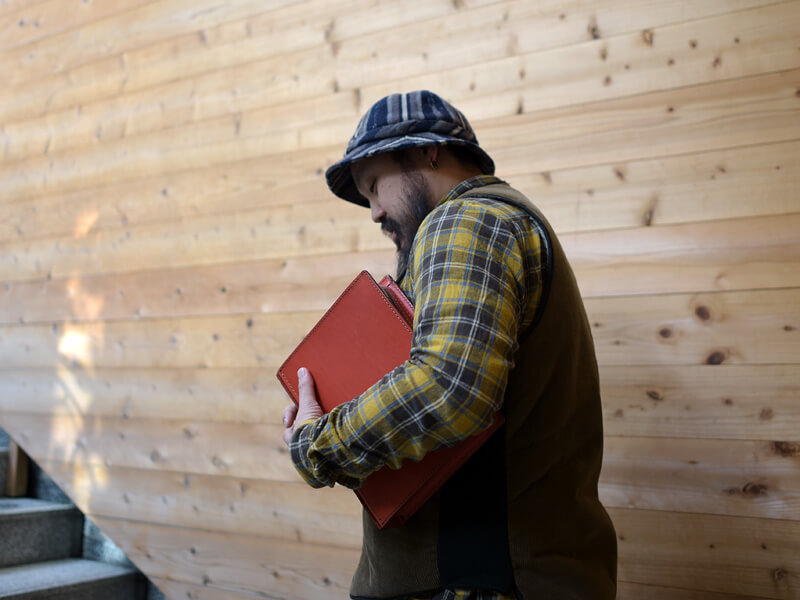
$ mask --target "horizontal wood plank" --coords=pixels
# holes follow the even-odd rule
[[[588,298],[586,305],[600,365],[793,364],[797,363],[800,325],[800,291],[793,289],[605,298]],[[51,325],[13,325],[0,328],[0,367],[39,367],[78,366],[88,369],[96,367],[160,367],[179,368],[248,367],[277,368],[319,318],[322,311],[244,315],[181,319],[148,319]]]
[[[169,421],[71,416],[46,416],[2,411],[0,415],[3,425],[33,459],[39,461],[54,460],[84,465],[119,467],[211,475],[221,475],[273,481],[294,482],[302,481],[292,464],[282,437],[283,429],[276,414],[275,425],[257,424],[232,424],[192,421]]]
[[[715,220],[797,212],[796,190],[800,185],[800,141],[701,153],[547,172],[520,174],[508,178],[510,183],[528,195],[542,209],[558,233]],[[0,205],[0,240],[17,240],[44,237],[80,237],[101,230],[131,227],[153,222],[179,220],[187,224],[192,218],[255,210],[270,206],[322,201],[331,197],[322,176],[324,156],[319,157],[319,173],[294,171],[285,179],[258,159],[225,164],[212,168],[144,178],[125,183]],[[332,204],[333,217],[354,209],[345,203]],[[356,208],[354,214],[367,216]]]
[[[345,597],[359,556],[359,551],[300,543],[283,542],[264,538],[238,536],[233,538],[222,534],[124,521],[88,515],[119,545],[139,568],[153,577],[180,581],[221,591],[230,590],[237,594],[267,595],[308,600],[326,600],[332,597]]]
[[[549,170],[606,163],[611,155],[618,163],[629,160],[758,144],[759,140],[788,141],[796,138],[790,132],[800,125],[800,97],[796,93],[797,70],[674,90],[592,104],[590,108],[579,106],[482,122],[481,142],[491,152],[497,164],[509,173]],[[558,124],[547,122],[558,114]]]
[[[796,400],[800,390],[800,374],[795,366],[762,366],[703,365],[654,367],[604,366],[600,370],[605,432],[609,436],[616,436],[783,441],[794,439],[800,427],[800,408]],[[61,367],[57,369],[16,368],[0,370],[0,411],[76,417],[116,417],[150,420],[162,419],[271,424],[288,401],[285,391],[276,384],[273,370],[258,368],[172,369],[96,368],[89,370]]]
[[[495,6],[481,7],[488,2],[474,0],[457,5],[441,0],[407,5],[400,9],[387,3],[369,7],[370,19],[363,19],[364,8],[353,2],[336,4],[340,7],[332,19],[328,2],[309,2],[304,13],[294,5],[216,27],[185,27],[191,33],[136,49],[129,48],[122,54],[114,54],[115,46],[131,43],[117,40],[103,47],[112,55],[58,74],[56,78],[34,77],[28,64],[25,87],[0,97],[0,116],[8,121],[117,96],[122,91],[134,91],[153,87],[178,78],[201,77],[206,71],[225,70],[240,72],[234,81],[248,81],[258,62],[286,50],[317,52],[317,66],[338,75],[338,88],[350,90],[346,78],[371,82],[398,79],[397,69],[402,65],[401,77],[466,65],[464,52],[453,52],[466,37],[474,48],[479,44],[483,61],[582,42],[597,36],[608,37],[769,4],[770,0],[725,2],[720,0],[679,8],[664,0],[638,5],[622,1],[608,2],[601,7],[587,0],[537,2],[535,6],[519,2],[489,3]],[[271,94],[257,94],[257,105],[272,101]],[[371,70],[366,79],[357,75],[366,68]],[[367,60],[353,60],[360,55],[368,54]],[[320,48],[336,51],[319,54]],[[170,96],[162,90],[161,98]]]
[[[149,577],[150,581],[168,598],[173,599],[178,599],[189,598],[192,600],[252,600],[255,598],[263,599],[265,592],[257,593],[247,593],[244,591],[237,593],[233,592],[229,589],[219,589],[203,585],[193,584],[169,579],[153,577]]]
[[[679,583],[681,588],[708,592],[749,595],[783,599],[795,598],[800,587],[800,575],[794,566],[800,547],[800,522],[794,521],[622,509],[609,509],[618,535],[619,562],[618,581],[668,587]]]
[[[796,401],[800,391],[800,372],[794,365],[778,366],[741,366],[717,365],[658,367],[634,367],[618,365],[601,367],[600,371],[605,433],[610,436],[673,437],[716,439],[787,440],[795,438],[800,430],[800,404]]]
[[[362,266],[387,269],[392,262],[385,257],[373,262],[375,254],[392,247],[364,210],[331,197],[323,200],[287,206],[283,205],[221,215],[106,230],[90,231],[98,211],[87,214],[83,230],[68,237],[0,242],[6,253],[0,261],[0,280],[30,282],[19,287],[7,285],[4,293],[13,296],[32,286],[46,305],[54,293],[64,304],[63,287],[83,287],[74,274],[90,275],[139,271],[138,275],[108,278],[111,286],[124,285],[131,277],[165,279],[151,268],[170,269],[208,265],[222,276],[238,279],[237,271],[250,268],[245,264],[226,266],[225,262],[265,260],[265,270],[272,273],[292,256],[300,257],[294,264],[313,265],[308,256],[327,263],[324,254],[369,252],[363,259],[353,254],[343,260],[352,262],[346,269],[358,271]],[[585,296],[779,287],[796,285],[798,213],[781,216],[655,227],[646,226],[621,232],[612,231],[562,233],[561,241],[576,271]],[[0,319],[31,320],[39,317],[0,312]],[[81,306],[72,298],[73,311]],[[34,306],[24,306],[25,311],[34,311]],[[93,288],[98,280],[88,280]],[[58,281],[37,282],[43,278]],[[58,318],[58,309],[51,318]]]
[[[596,298],[587,300],[586,305],[594,337],[599,364],[604,365],[680,364],[685,365],[708,364],[763,364],[794,363],[799,355],[797,349],[800,313],[797,290],[772,290],[768,291],[736,292],[624,298]]]
[[[5,51],[16,48],[26,47],[53,35],[87,26],[88,24],[153,2],[155,0],[127,0],[123,2],[89,2],[85,1],[78,3],[55,0],[38,1],[34,0],[20,4],[18,12],[5,16],[5,9],[0,14],[0,50]],[[2,8],[6,9],[17,2],[4,2]]]
[[[526,193],[545,213],[557,232],[598,230],[646,225],[660,225],[797,212],[796,190],[800,185],[800,142],[789,142],[662,157],[646,160],[624,161],[602,165],[516,175],[508,178],[510,183]]]
[[[620,561],[619,580],[626,583],[639,583],[646,577],[651,585],[669,587],[679,581],[684,589],[732,594],[759,595],[769,598],[791,599],[797,590],[798,577],[792,568],[800,537],[797,523],[792,522],[619,509],[612,509],[610,513],[620,536],[619,547]],[[236,544],[226,543],[223,536],[197,531],[96,518],[96,522],[111,534],[112,539],[127,540],[120,544],[136,563],[157,577],[169,577],[177,571],[191,574],[190,582],[202,584],[204,574],[208,586],[255,591],[261,589],[253,578],[254,571],[259,572],[263,586],[263,569],[257,565],[295,565],[296,574],[307,575],[310,564],[336,566],[337,581],[346,589],[358,552],[346,553],[342,551],[338,561],[325,555],[328,549],[308,544],[298,546],[275,542],[271,551],[257,538],[236,538]],[[215,561],[205,560],[211,543],[216,544]],[[276,578],[269,582],[267,589],[274,590],[285,583]],[[295,548],[302,548],[303,554],[298,557]],[[285,593],[292,594],[287,588],[279,588]],[[317,590],[312,586],[307,593]]]
[[[202,266],[167,268],[162,260],[157,270],[148,270],[151,265],[133,260],[127,264],[130,273],[92,276],[90,272],[82,276],[8,283],[0,292],[0,323],[25,323],[150,317],[205,316],[220,314],[325,310],[358,271],[367,269],[378,277],[395,271],[395,252],[375,251]],[[560,235],[561,242],[573,267],[584,298],[644,294],[780,288],[800,285],[800,213],[781,216]],[[335,215],[338,207],[325,204],[313,220],[335,226],[343,239],[368,239],[379,233],[364,211],[351,223],[341,224]],[[197,240],[197,249],[187,256],[194,261],[212,263],[216,257]],[[388,239],[377,242],[389,247]],[[62,249],[62,240],[53,244]]]
[[[668,438],[630,438],[606,437],[600,486],[600,499],[606,507],[649,509],[670,511],[795,520],[800,516],[800,442],[800,434],[791,442],[760,442],[717,440],[695,440]],[[788,447],[796,448],[795,452],[786,451]]]
[[[589,107],[572,107],[481,122],[475,125],[487,150],[495,156],[500,172],[507,175],[607,163],[610,155],[621,161],[797,139],[800,135],[800,98],[795,93],[797,71],[775,74],[596,103]],[[352,124],[336,120],[290,131],[241,138],[234,116],[218,119],[211,131],[197,132],[190,129],[156,142],[148,135],[107,143],[95,149],[67,151],[58,162],[44,156],[0,167],[0,175],[7,178],[7,201],[30,195],[41,195],[57,191],[66,192],[134,178],[143,171],[155,175],[218,164],[223,156],[225,162],[280,154],[285,161],[287,152],[316,149],[341,152],[341,144],[352,132]],[[295,168],[316,160],[316,154],[292,156]]]
[[[78,368],[59,367],[55,369],[5,369],[0,372],[0,411],[18,411],[74,417],[115,417],[141,419],[169,419],[211,421],[227,423],[275,423],[277,416],[290,400],[282,386],[275,385],[277,381],[274,370],[257,368],[209,369],[142,369],[120,368],[83,370]]]
[[[112,518],[131,519],[168,525],[323,544],[358,548],[360,536],[360,506],[352,492],[343,488],[312,490],[299,481],[281,482],[194,473],[192,468],[179,472],[92,463],[79,460],[67,462],[46,458],[35,458],[83,510]],[[624,438],[607,437],[599,492],[605,507],[666,510],[678,513],[698,513],[774,519],[794,519],[799,512],[797,469],[800,451],[786,451],[800,444],[792,443]]]
[[[288,483],[220,476],[211,476],[40,460],[39,464],[76,503],[83,512],[99,516],[145,522],[168,526],[211,531],[223,534],[266,537],[285,541],[360,549],[362,511],[360,502],[352,491],[340,486],[315,490],[299,481]]]
[[[645,598],[649,600],[764,600],[764,596],[747,596],[739,594],[730,594],[684,589],[673,587],[665,587],[623,582],[619,582],[617,588],[617,600],[639,600]]]
[[[69,53],[53,66],[39,60],[17,76],[18,83],[12,88],[15,94],[0,94],[0,115],[9,121],[43,114],[54,109],[72,108],[115,97],[124,92],[134,92],[190,77],[196,79],[210,73],[210,80],[220,81],[217,71],[237,71],[237,76],[227,82],[243,82],[239,75],[247,71],[269,70],[265,61],[271,62],[273,74],[287,72],[273,59],[280,58],[284,64],[304,51],[332,53],[334,43],[341,43],[342,36],[372,34],[382,30],[436,17],[451,16],[461,8],[445,0],[410,4],[399,10],[390,3],[353,0],[331,3],[327,0],[310,0],[264,4],[241,2],[236,6],[205,9],[198,7],[191,15],[197,18],[174,18],[186,10],[185,3],[161,0],[149,10],[100,23],[82,35],[105,43],[90,43],[87,51]],[[116,34],[121,26],[126,31],[132,20],[144,19],[147,25],[139,26],[140,35],[122,38]],[[57,51],[63,39],[43,40],[44,56]],[[461,6],[468,9],[498,0],[470,0]],[[269,77],[260,81],[262,90],[269,84],[274,94],[276,78]],[[10,53],[6,60],[10,67],[21,58]],[[369,9],[370,19],[362,18]]]
[[[248,0],[209,6],[185,0],[158,0],[137,5],[129,2],[131,9],[84,25],[75,32],[65,31],[42,39],[29,45],[4,52],[0,62],[0,69],[10,74],[7,86],[15,87],[28,81],[65,71],[99,59],[122,54],[129,49],[138,47],[189,31],[198,30],[222,21],[240,18],[252,13],[286,6],[292,0],[271,0],[264,2]],[[119,35],[126,31],[129,35]]]

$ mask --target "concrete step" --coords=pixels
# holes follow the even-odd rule
[[[37,562],[80,556],[83,524],[83,516],[72,504],[48,502],[43,500],[27,498],[0,498],[0,567],[7,567],[26,563]]]
[[[9,567],[0,570],[0,600],[142,600],[146,592],[146,580],[133,569],[82,559],[63,559],[55,561]]]

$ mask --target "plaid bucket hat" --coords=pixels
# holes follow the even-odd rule
[[[472,152],[485,174],[494,174],[494,162],[479,145],[473,130],[466,118],[461,112],[436,94],[426,90],[421,90],[403,94],[392,94],[377,101],[360,120],[354,134],[348,143],[343,158],[329,167],[326,172],[326,181],[332,192],[343,199],[367,207],[369,202],[358,192],[350,170],[351,164],[364,158],[387,152],[421,146],[434,145],[459,145]]]

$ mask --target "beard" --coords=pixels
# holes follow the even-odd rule
[[[405,204],[404,209],[395,219],[387,215],[381,223],[381,230],[388,235],[395,234],[394,242],[397,248],[397,265],[396,280],[400,279],[406,271],[412,245],[418,229],[422,221],[432,211],[431,192],[424,178],[418,173],[412,171],[403,174],[404,184]]]

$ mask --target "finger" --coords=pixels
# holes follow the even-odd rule
[[[289,446],[290,444],[291,438],[293,431],[291,428],[286,428],[283,434],[283,439],[286,445]]]
[[[308,369],[303,367],[298,370],[298,377],[299,395],[301,402],[306,402],[310,400],[316,401],[314,397],[314,384],[313,379]]]
[[[291,403],[284,408],[282,416],[283,423],[284,427],[290,427],[293,425],[297,412],[297,407],[295,404]]]

